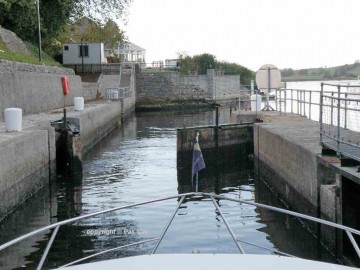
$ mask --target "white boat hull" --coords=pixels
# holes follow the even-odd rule
[[[302,270],[306,269],[327,270],[334,270],[359,269],[356,268],[321,262],[295,258],[286,257],[274,255],[258,255],[236,254],[156,254],[152,255],[144,255],[84,264],[64,268],[74,270],[92,270],[104,269],[111,270],[120,269],[133,270],[137,269],[158,270],[168,270],[201,269],[212,270],[233,269],[241,269],[262,270],[266,269],[287,270]]]

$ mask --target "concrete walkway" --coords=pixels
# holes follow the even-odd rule
[[[23,120],[22,127],[23,130],[32,129],[38,127],[50,125],[51,121],[59,120],[63,118],[63,108],[59,109],[53,110],[46,113],[32,114],[23,116]],[[111,101],[106,101],[103,100],[99,101],[94,101],[85,103],[83,111],[75,111],[73,106],[67,106],[66,109],[67,113],[67,117],[77,117],[84,113],[89,112],[94,109],[105,105],[111,103]],[[0,123],[0,140],[5,134],[7,138],[8,137],[16,136],[16,132],[6,133],[5,123],[4,121]]]
[[[320,144],[320,124],[305,117],[289,113],[285,115],[278,112],[260,112],[256,115],[252,112],[242,112],[235,116],[238,122],[251,119],[259,118],[264,121],[254,125],[254,154],[259,167],[259,172],[268,180],[271,185],[289,204],[293,209],[310,215],[317,216],[319,211],[326,218],[330,220],[336,220],[337,213],[335,207],[339,194],[341,194],[341,182],[350,180],[355,183],[360,184],[360,172],[358,172],[356,166],[342,167],[339,158],[335,155],[322,155],[322,148]],[[348,134],[354,140],[360,140],[360,134],[349,130],[343,130],[343,134]]]
[[[56,137],[55,130],[50,124],[51,121],[60,120],[63,116],[63,108],[46,113],[42,113],[34,115],[27,115],[23,117],[22,131],[18,132],[6,132],[5,126],[5,122],[0,122],[0,220],[13,211],[19,205],[41,188],[49,181],[49,174],[55,170],[56,150]],[[73,107],[67,107],[67,117],[73,119],[78,123],[80,131],[80,148],[79,155],[91,149],[91,147],[108,134],[116,127],[120,125],[122,112],[121,101],[110,101],[104,100],[85,104],[84,111],[74,111]]]
[[[274,134],[281,136],[284,140],[288,141],[305,148],[316,155],[321,154],[320,137],[320,123],[310,120],[305,117],[294,114],[280,115],[277,111],[276,113],[270,112],[263,112],[260,117],[264,121],[261,125],[262,128],[270,131]]]

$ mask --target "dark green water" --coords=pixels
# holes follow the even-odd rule
[[[130,118],[122,129],[117,130],[95,148],[84,158],[81,171],[74,172],[71,177],[59,177],[46,188],[28,201],[0,225],[0,244],[34,229],[65,219],[110,208],[177,194],[193,189],[185,173],[177,170],[176,161],[176,128],[186,126],[209,125],[214,123],[214,111],[195,113],[191,112],[185,113],[140,114]],[[177,204],[177,199],[91,218],[61,228],[48,257],[46,268],[53,268],[105,249],[159,236]],[[248,205],[225,201],[219,201],[221,208],[239,239],[269,248],[278,249],[303,257],[319,259],[332,260],[328,253],[319,246],[315,238],[297,221]],[[219,215],[210,201],[186,201],[179,211],[157,252],[162,253],[190,253],[195,247],[202,253],[237,253],[238,251]],[[200,191],[226,193],[229,197],[252,201],[264,201],[276,205],[277,199],[262,182],[255,179],[252,163],[245,154],[232,168],[214,170],[209,167],[200,173]],[[0,269],[24,268],[31,269],[36,267],[34,262],[39,260],[50,236],[49,232],[12,247],[0,253]],[[102,256],[98,259],[121,257],[146,253],[152,249],[153,244],[146,244]],[[267,254],[271,252],[243,244],[247,253]],[[221,112],[220,123],[229,123],[228,109]]]

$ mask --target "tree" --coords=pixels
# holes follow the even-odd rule
[[[53,44],[59,33],[64,30],[63,28],[72,21],[86,15],[87,16],[94,19],[98,22],[107,22],[109,18],[118,18],[123,15],[126,15],[127,9],[132,0],[44,0],[39,0],[40,5],[41,25],[41,33],[45,46]],[[37,15],[36,0],[0,0],[0,25],[16,33],[21,38],[28,41],[36,42],[38,38],[37,31]],[[108,27],[113,28],[113,23]]]
[[[125,42],[125,36],[123,31],[119,29],[118,25],[110,19],[103,25],[86,17],[84,17],[70,24],[65,27],[59,36],[59,40],[63,43],[66,43],[70,41],[80,43],[82,39],[83,41],[95,43],[100,42],[105,43],[109,48],[114,48],[118,42]]]
[[[231,63],[224,61],[219,63],[218,62],[217,66],[220,66],[224,73],[225,74],[240,74],[240,81],[242,85],[249,85],[251,84],[251,80],[254,80],[255,76],[255,73],[249,69],[241,65],[235,63]]]
[[[194,72],[196,67],[195,63],[192,57],[191,57],[185,52],[178,54],[179,62],[180,74],[184,75],[188,75]]]
[[[40,6],[41,24],[42,34],[44,38],[55,38],[62,29],[69,21],[71,16],[72,16],[75,5],[72,0],[61,0],[63,1],[55,0],[40,0]],[[33,1],[28,1],[31,2]]]
[[[86,16],[93,19],[102,21],[104,22],[107,18],[114,19],[118,19],[122,17],[122,15],[127,15],[127,10],[133,0],[73,0],[75,5],[74,12],[78,17]],[[72,1],[68,0],[66,1]]]
[[[180,73],[183,74],[188,74],[196,72],[198,74],[207,74],[207,70],[210,69],[216,69],[217,65],[216,57],[210,54],[206,53],[200,55],[196,55],[192,57],[187,55],[186,53],[179,53],[179,59]]]
[[[295,74],[293,69],[289,68],[284,68],[286,69],[281,70],[281,76],[286,77],[293,76]]]
[[[104,43],[108,45],[110,48],[114,48],[118,43],[119,42],[124,42],[125,40],[125,33],[121,30],[119,28],[117,24],[113,21],[109,19],[102,28],[102,32],[103,36],[102,38]]]
[[[217,68],[217,64],[216,57],[213,55],[206,53],[199,55],[195,55],[193,58],[194,61],[198,72],[198,74],[207,74],[207,70],[210,69],[215,69]]]
[[[22,39],[30,41],[37,41],[37,29],[38,25],[37,18],[37,8],[36,1],[22,0],[0,0],[0,23],[3,27],[16,33]],[[57,34],[62,27],[68,22],[74,11],[75,5],[73,1],[69,0],[57,1],[59,0],[40,0],[40,11],[42,36],[44,39],[56,37]]]
[[[36,16],[36,7],[33,1],[23,0],[0,0],[0,24],[5,28],[10,30],[14,32],[21,38],[27,40],[32,40],[36,35],[35,31],[37,23]]]
[[[180,70],[180,74],[186,75],[190,74],[194,72],[198,72],[198,74],[207,74],[207,69],[221,69],[224,74],[239,74],[240,78],[241,84],[246,85],[250,85],[251,81],[255,79],[255,73],[249,69],[245,67],[235,63],[231,63],[223,61],[221,62],[217,61],[215,56],[206,53],[192,57],[189,56],[185,53],[178,53]]]

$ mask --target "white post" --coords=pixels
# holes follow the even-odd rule
[[[22,131],[22,109],[18,108],[6,108],[4,111],[5,121],[5,125],[7,133],[8,132],[17,132]]]

